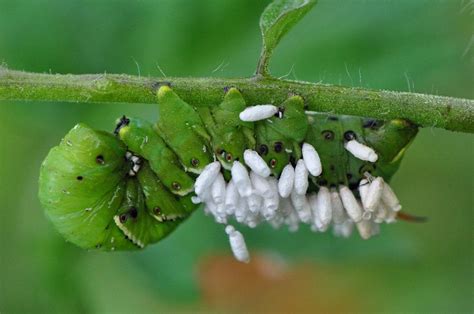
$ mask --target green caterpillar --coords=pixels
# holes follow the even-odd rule
[[[39,197],[48,217],[57,229],[68,241],[86,249],[127,250],[140,248],[159,241],[168,235],[199,206],[194,203],[204,202],[207,210],[223,223],[234,214],[239,222],[255,225],[266,220],[273,225],[290,224],[296,214],[303,223],[309,210],[305,202],[314,207],[307,221],[316,231],[324,231],[327,226],[325,191],[340,191],[346,212],[337,212],[339,201],[332,199],[332,222],[336,228],[348,222],[363,226],[358,216],[352,213],[352,198],[345,198],[345,187],[352,191],[361,206],[365,207],[361,187],[379,177],[388,182],[399,166],[405,150],[417,134],[417,127],[406,120],[379,121],[365,118],[333,115],[306,111],[303,98],[296,95],[275,107],[267,107],[269,115],[257,121],[243,121],[241,113],[249,107],[236,87],[226,90],[221,103],[210,106],[193,106],[185,102],[167,86],[162,86],[157,92],[158,118],[154,124],[140,119],[123,117],[119,121],[113,135],[102,131],[96,131],[83,124],[76,125],[64,138],[59,145],[51,150],[42,165],[39,182]],[[371,192],[370,197],[377,197],[381,207],[374,211],[363,211],[366,221],[372,223],[388,218],[382,215],[385,206],[390,203],[389,190],[383,192]],[[296,189],[296,183],[305,173],[297,164],[303,157],[306,164],[307,185]],[[198,196],[194,194],[195,184],[198,175],[207,186]],[[236,194],[234,185],[240,190],[245,182],[252,182],[251,193]],[[247,181],[240,165],[245,163],[253,170]],[[318,157],[323,171],[316,174],[311,162],[318,162]],[[272,176],[260,174],[267,166]],[[244,181],[233,182],[234,172]],[[283,181],[290,177],[295,179],[295,190],[292,181]],[[287,193],[285,189],[292,192],[291,202]],[[316,148],[317,154],[306,148]]]
[[[142,247],[149,243],[157,242],[171,232],[179,222],[178,219],[185,218],[190,210],[185,200],[180,201],[163,186],[147,164],[143,164],[136,178],[129,176],[130,164],[125,157],[127,149],[123,142],[110,134],[93,130],[84,124],[78,124],[69,132],[58,146],[52,149],[43,163],[40,172],[39,197],[47,215],[62,235],[69,241],[83,248],[101,248],[107,250],[122,249],[126,250]]]

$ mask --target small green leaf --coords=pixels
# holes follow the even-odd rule
[[[257,74],[264,75],[268,75],[268,63],[274,49],[278,44],[282,37],[317,3],[317,0],[275,0],[267,6],[260,19],[260,25],[263,42],[262,51],[257,69]]]

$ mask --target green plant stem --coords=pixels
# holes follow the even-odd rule
[[[155,94],[160,85],[169,84],[186,101],[196,106],[218,104],[222,99],[225,87],[238,87],[249,104],[281,103],[291,94],[301,95],[305,100],[308,110],[313,111],[369,117],[379,119],[405,118],[423,127],[436,127],[454,131],[474,133],[474,100],[412,93],[362,89],[285,80],[263,77],[229,79],[217,78],[154,78],[123,75],[100,74],[94,75],[79,75],[41,74],[16,71],[0,68],[0,100],[77,102],[90,103],[156,103]]]

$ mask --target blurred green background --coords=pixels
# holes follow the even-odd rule
[[[295,234],[264,227],[253,230],[241,228],[256,261],[246,266],[230,261],[227,239],[222,227],[199,211],[165,241],[137,253],[101,253],[84,251],[64,242],[46,219],[37,199],[37,182],[40,164],[48,152],[76,122],[82,121],[96,128],[112,131],[116,117],[125,114],[154,119],[154,105],[139,105],[0,102],[0,313],[143,313],[195,311],[236,312],[306,312],[473,313],[473,181],[474,139],[472,135],[458,134],[436,129],[423,129],[408,152],[400,170],[393,180],[393,185],[407,212],[430,217],[426,224],[399,223],[383,227],[381,236],[365,242],[355,235],[349,240],[336,239],[329,234],[317,235],[305,229]],[[17,70],[60,73],[125,73],[146,76],[161,76],[158,66],[169,76],[250,76],[254,71],[260,49],[258,18],[268,1],[242,0],[101,0],[0,0],[0,61]],[[471,1],[423,0],[378,1],[374,0],[320,0],[319,4],[282,42],[273,59],[271,68],[273,75],[316,82],[473,98],[473,5]]]

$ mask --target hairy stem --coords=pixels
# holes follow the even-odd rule
[[[137,103],[156,103],[155,94],[160,85],[169,84],[186,101],[196,106],[218,104],[222,99],[226,87],[236,87],[241,91],[248,104],[280,103],[292,94],[301,95],[305,100],[308,110],[313,111],[369,117],[379,119],[405,118],[423,127],[436,127],[454,131],[474,133],[474,100],[412,93],[362,89],[285,80],[263,77],[230,79],[216,78],[155,78],[105,74],[89,75],[81,75],[39,74],[8,70],[0,67],[0,100],[80,102]]]

